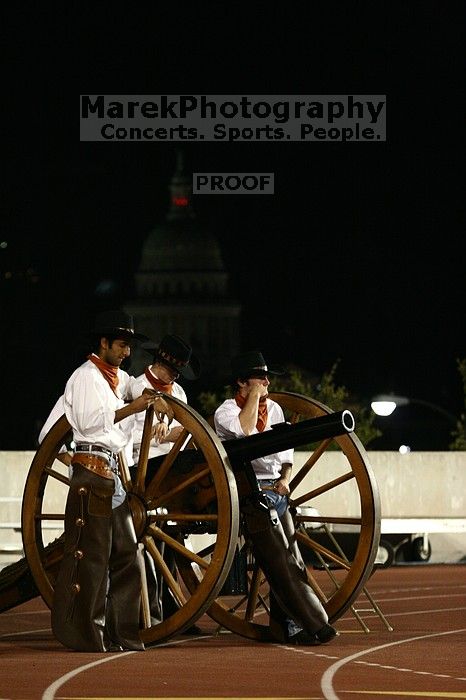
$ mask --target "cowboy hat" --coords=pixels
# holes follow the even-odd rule
[[[148,352],[153,354],[153,362],[161,362],[169,366],[176,372],[189,380],[198,379],[201,369],[199,359],[193,354],[191,346],[186,343],[182,338],[176,335],[167,334],[162,339],[158,345],[151,341],[143,343],[141,347]]]
[[[233,357],[231,361],[231,372],[233,379],[240,378],[249,378],[258,375],[270,374],[275,375],[281,375],[285,374],[285,370],[280,367],[268,367],[262,354],[260,351],[248,351]]]
[[[135,339],[141,341],[148,341],[148,336],[139,333],[135,333],[134,326],[133,317],[125,312],[118,310],[105,311],[98,314],[95,319],[92,335],[113,336],[127,340]]]

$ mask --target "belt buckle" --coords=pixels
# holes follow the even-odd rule
[[[95,444],[89,446],[90,451],[99,452],[103,453],[104,454],[110,458],[112,458],[113,454],[108,448]]]
[[[76,445],[76,452],[89,452],[87,453],[99,452],[105,455],[110,459],[116,459],[116,454],[107,448],[96,444],[83,444],[85,443]]]
[[[110,457],[111,457],[113,453],[107,448],[96,444],[93,444],[89,446],[91,451],[100,452]]]

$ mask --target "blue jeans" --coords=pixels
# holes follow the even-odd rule
[[[283,496],[276,492],[272,490],[264,490],[263,493],[270,507],[274,508],[277,512],[278,517],[281,517],[285,512],[288,506],[288,496]],[[276,480],[260,480],[259,485],[273,486]]]

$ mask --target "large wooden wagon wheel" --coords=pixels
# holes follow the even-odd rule
[[[139,541],[178,601],[180,609],[159,624],[141,622],[141,635],[145,642],[161,641],[184,629],[206,612],[224,628],[253,639],[266,640],[271,638],[268,623],[267,586],[243,540],[238,537],[239,511],[236,483],[223,447],[209,425],[191,408],[171,397],[163,396],[170,410],[184,428],[184,433],[164,460],[155,477],[146,484],[147,434],[146,429],[136,477],[126,483]],[[363,447],[354,434],[346,434],[312,446],[310,457],[295,471],[291,486],[299,539],[305,558],[307,551],[323,571],[309,569],[310,578],[332,621],[338,619],[357,597],[372,571],[380,535],[380,507],[377,487]],[[66,468],[55,460],[60,447],[69,435],[69,424],[63,417],[52,428],[34,458],[25,487],[22,518],[24,550],[36,585],[47,604],[51,605],[55,578],[61,555],[60,540],[51,547],[47,541],[48,527],[63,527],[65,503],[69,482]],[[292,422],[333,413],[327,406],[301,395],[283,392],[270,394],[284,409],[287,419]],[[241,553],[235,560],[234,573],[238,561],[246,564],[246,588],[237,596],[232,588],[230,567],[241,546]],[[158,552],[161,542],[173,552],[180,576],[174,578]],[[345,528],[351,531],[355,551],[345,552],[335,538]],[[151,424],[152,414],[148,410],[145,424]],[[344,511],[335,510],[335,504],[342,504]]]
[[[143,561],[152,561],[160,580],[164,579],[178,605],[175,612],[161,622],[151,621],[146,598],[142,595],[141,618],[141,637],[145,643],[162,641],[190,626],[208,609],[219,593],[231,567],[238,535],[239,511],[236,482],[221,442],[207,422],[192,408],[172,397],[163,394],[163,408],[183,426],[184,431],[151,479],[146,475],[148,444],[154,409],[147,410],[140,460],[135,478],[131,480],[127,471],[123,476],[130,503]],[[55,536],[63,530],[66,499],[69,486],[68,469],[55,459],[60,448],[71,436],[69,424],[63,415],[50,430],[37,452],[31,465],[25,486],[22,510],[23,545],[27,561],[36,585],[48,606],[52,605],[54,585],[63,548],[60,540],[50,545],[46,535],[56,526]],[[171,550],[177,563],[191,573],[189,590],[184,586],[182,580],[166,565],[167,549]],[[205,556],[197,554],[190,543],[191,535],[214,537],[214,543]],[[165,550],[164,559],[160,554],[162,542]]]
[[[310,581],[325,607],[331,622],[335,621],[348,609],[358,596],[372,572],[380,537],[380,501],[377,485],[364,448],[354,432],[313,444],[305,463],[293,469],[290,502],[296,509],[295,520],[300,547],[308,569]],[[237,550],[236,575],[230,578],[232,588],[216,599],[207,613],[222,627],[246,637],[263,641],[271,639],[268,614],[268,587],[249,550],[247,542],[240,542]],[[317,401],[295,393],[276,392],[269,395],[284,408],[286,419],[291,423],[332,413],[331,409]],[[192,579],[192,574],[188,569],[184,569],[186,579]],[[243,578],[245,567],[247,581],[245,590]],[[235,588],[241,589],[241,593],[235,595]]]

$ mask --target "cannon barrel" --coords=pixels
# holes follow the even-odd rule
[[[273,425],[272,429],[242,438],[226,440],[222,443],[233,465],[287,449],[352,432],[355,425],[354,417],[350,411],[346,410],[305,420],[295,424],[291,424],[286,422]]]

